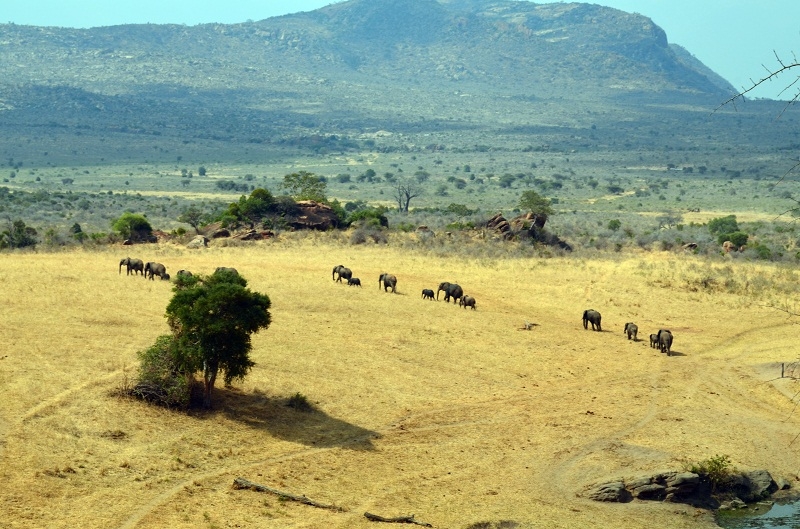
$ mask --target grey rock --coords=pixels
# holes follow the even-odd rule
[[[632,495],[625,487],[624,482],[612,482],[598,485],[588,491],[587,497],[596,501],[625,503],[632,501]]]
[[[787,490],[791,488],[791,483],[787,480],[783,478],[776,478],[775,480],[777,487],[778,485],[778,490]]]
[[[650,483],[652,484],[642,485],[638,487],[629,489],[631,492],[634,498],[645,500],[658,500],[663,499],[666,495],[666,487],[663,485]]]

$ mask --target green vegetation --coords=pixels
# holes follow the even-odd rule
[[[729,455],[716,455],[715,456],[705,460],[694,463],[689,463],[685,465],[685,469],[709,480],[712,486],[712,492],[715,491],[728,480],[735,471],[730,461]]]
[[[31,247],[35,246],[37,233],[35,229],[26,225],[24,221],[17,220],[12,222],[8,228],[0,233],[0,249],[9,248],[13,249]]]
[[[120,234],[123,239],[127,239],[136,242],[149,242],[152,238],[153,229],[148,220],[143,215],[126,212],[121,216],[111,222],[111,226],[114,231]]]
[[[518,206],[521,210],[530,212],[536,215],[544,215],[549,216],[553,215],[554,211],[549,200],[540,195],[540,194],[533,190],[525,190],[520,198]]]
[[[166,315],[172,334],[160,337],[152,347],[140,355],[142,365],[135,393],[163,404],[185,407],[188,403],[191,382],[195,373],[201,372],[203,379],[203,406],[210,409],[212,402],[212,392],[220,372],[226,385],[244,378],[254,364],[249,355],[251,348],[251,335],[270,326],[270,299],[265,295],[249,290],[245,279],[234,272],[219,272],[208,276],[177,277],[173,297],[167,306]]]

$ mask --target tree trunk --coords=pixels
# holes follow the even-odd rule
[[[214,386],[217,374],[217,370],[216,366],[212,368],[206,362],[204,370],[204,384],[203,407],[207,409],[211,408],[212,391]]]

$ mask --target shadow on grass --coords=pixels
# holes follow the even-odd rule
[[[340,447],[355,450],[375,450],[372,440],[381,437],[378,433],[330,416],[313,406],[309,411],[303,411],[289,406],[292,396],[281,397],[267,394],[258,390],[249,393],[233,388],[222,388],[214,389],[213,409],[209,411],[194,408],[191,414],[201,419],[210,418],[220,414],[232,420],[240,422],[252,428],[266,432],[279,439],[316,447]]]

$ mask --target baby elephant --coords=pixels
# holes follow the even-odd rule
[[[659,343],[659,339],[658,334],[651,334],[649,335],[650,339],[650,344],[651,348],[657,348]]]
[[[356,286],[361,287],[361,283],[359,278],[352,278],[352,277],[348,279],[348,286]]]
[[[466,295],[459,299],[459,305],[463,306],[465,309],[469,306],[470,307],[474,310],[476,310],[476,301],[474,297],[468,296]]]
[[[637,337],[638,329],[637,325],[633,323],[626,323],[624,328],[624,332],[627,336],[628,340],[634,339],[632,340],[637,342]]]
[[[422,298],[425,299],[434,300],[434,291],[431,289],[423,289],[422,292]]]

